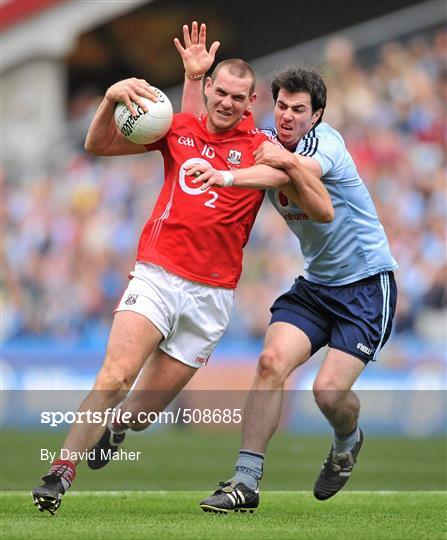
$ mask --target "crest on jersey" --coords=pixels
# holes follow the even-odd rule
[[[129,294],[125,301],[126,306],[127,305],[131,305],[135,304],[138,296],[138,294]]]
[[[242,153],[236,150],[230,149],[227,159],[227,162],[233,165],[240,165],[242,156]]]

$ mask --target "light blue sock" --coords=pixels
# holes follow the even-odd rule
[[[354,445],[360,438],[360,433],[358,425],[357,425],[353,432],[349,433],[345,435],[341,435],[337,434],[334,429],[334,449],[336,453],[344,453],[350,451]]]
[[[264,454],[256,453],[246,449],[240,450],[238,459],[235,468],[235,474],[233,478],[237,483],[241,482],[253,490],[257,489],[259,480],[262,478],[263,470]]]

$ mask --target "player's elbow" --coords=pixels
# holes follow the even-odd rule
[[[104,154],[104,150],[99,144],[95,143],[95,141],[88,137],[87,137],[85,141],[84,146],[85,151],[92,155],[97,156],[103,156]]]
[[[317,222],[322,223],[331,223],[333,220],[335,216],[334,210],[331,204],[320,209],[317,216],[314,216],[314,218]]]
[[[97,150],[96,145],[95,145],[93,140],[87,135],[86,139],[85,140],[84,147],[85,151],[93,155],[96,155]]]
[[[94,155],[98,155],[99,149],[89,137],[87,137],[84,144],[84,148],[87,153]]]
[[[331,205],[326,208],[323,214],[323,223],[329,223],[333,221],[335,216],[335,213],[332,205]]]

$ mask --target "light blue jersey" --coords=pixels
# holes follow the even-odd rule
[[[326,123],[322,123],[312,129],[299,143],[295,153],[314,158],[320,165],[323,172],[322,180],[330,195],[335,213],[334,220],[330,223],[318,223],[312,220],[298,207],[277,190],[268,190],[268,198],[286,221],[289,227],[299,240],[304,259],[305,278],[316,283],[336,286],[350,283],[381,272],[395,269],[397,265],[391,254],[386,236],[369,193],[361,178],[340,134]]]

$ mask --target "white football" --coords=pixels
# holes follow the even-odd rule
[[[133,104],[137,112],[136,117],[133,117],[124,103],[118,102],[115,108],[115,122],[117,127],[126,138],[132,142],[138,144],[150,144],[162,138],[169,130],[172,123],[173,115],[173,111],[171,103],[167,96],[157,88],[152,87],[158,97],[157,103],[145,98],[141,98],[147,106],[148,112],[145,113],[139,105]]]

